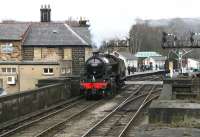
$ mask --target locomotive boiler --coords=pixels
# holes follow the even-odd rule
[[[113,97],[117,92],[119,88],[123,86],[125,78],[125,74],[126,70],[125,66],[124,61],[112,55],[108,54],[102,54],[98,52],[93,53],[93,56],[88,59],[85,64],[85,73],[82,80],[81,81],[80,86],[81,84],[81,93],[85,95],[87,99],[89,99],[95,97],[105,97],[103,96]]]

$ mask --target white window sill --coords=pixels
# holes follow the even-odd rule
[[[44,76],[53,76],[55,74],[53,73],[43,73]]]

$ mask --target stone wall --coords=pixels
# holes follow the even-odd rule
[[[6,92],[7,94],[11,94],[16,92],[19,91],[19,82],[18,73],[19,69],[18,65],[0,65],[0,76],[1,88],[3,88]],[[16,83],[14,84],[7,84],[8,75],[9,76],[14,76],[16,80]],[[13,69],[13,67],[16,71],[15,72],[9,71],[11,72],[3,72],[3,69]]]
[[[38,80],[41,79],[55,77],[59,77],[60,75],[60,69],[59,65],[20,65],[20,69],[19,76],[18,75],[20,82],[20,91],[28,90],[36,88],[35,87],[35,84],[36,86]],[[44,74],[43,69],[45,68],[52,68],[53,70],[53,74]]]
[[[197,125],[198,125],[200,117],[200,106],[199,102],[200,98],[200,86],[199,81],[200,83],[200,78],[198,77],[180,76],[176,78],[168,78],[164,80],[164,82],[163,89],[159,98],[159,99],[152,102],[149,109],[149,122],[152,123],[163,123],[174,124],[178,126],[183,125],[191,125],[195,127],[197,123]]]
[[[82,47],[74,46],[76,47],[68,48],[39,48],[25,47],[23,51],[23,56],[24,60],[44,61],[57,61],[62,62],[66,61],[70,62],[71,60],[71,64],[67,63],[70,65],[65,68],[72,70],[72,74],[74,75],[78,75],[81,73],[83,73],[83,69],[85,61],[88,58],[92,55],[92,48],[86,47]]]
[[[21,120],[20,119],[20,117],[40,110],[45,109],[57,103],[64,101],[70,97],[70,87],[71,87],[69,83],[61,83],[57,84],[51,85],[44,87],[43,87],[36,89],[22,92],[11,95],[4,96],[0,97],[0,127],[1,129],[3,124],[4,126],[4,122],[15,121]]]
[[[83,73],[84,69],[85,57],[85,48],[81,47],[75,47],[77,48],[72,48],[72,74],[75,75],[81,75],[79,74]]]
[[[23,50],[23,60],[33,60],[34,56],[34,48],[32,47],[24,47]]]
[[[63,84],[67,82],[68,81],[70,81],[70,90],[71,88],[70,95],[71,97],[75,96],[79,96],[80,94],[80,83],[79,85],[80,81],[80,77],[78,76],[72,76],[68,77],[60,77],[54,78],[42,79],[38,80],[38,82],[37,86],[40,87],[41,87],[54,84],[57,83],[61,83]]]
[[[46,61],[58,61],[63,59],[63,49],[57,48],[41,48],[41,60]],[[35,51],[35,48],[34,49]]]
[[[0,65],[0,84],[3,89],[9,94],[26,90],[30,90],[35,88],[35,85],[39,79],[49,78],[54,77],[59,77],[60,75],[60,65],[58,64],[42,64],[38,65],[34,64],[12,64],[10,65]],[[16,81],[15,84],[8,84],[7,81],[7,77],[10,76],[14,76]],[[8,69],[9,68],[15,68],[16,71],[14,72],[2,72],[3,67],[4,68]],[[53,73],[49,74],[47,73],[46,75],[44,72],[44,68],[51,68],[53,69]]]

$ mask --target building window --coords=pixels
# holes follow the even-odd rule
[[[61,68],[61,74],[66,74],[66,68]]]
[[[7,72],[10,73],[11,73],[11,68],[7,68]]]
[[[2,72],[2,73],[9,74],[16,74],[16,68],[12,68],[8,67],[10,68],[1,68]]]
[[[8,72],[6,70],[6,68],[2,68],[2,72],[4,73]]]
[[[41,59],[42,55],[42,54],[41,50],[42,52],[41,48],[34,48],[34,59],[39,60],[37,59]]]
[[[12,73],[16,73],[16,68],[12,68]]]
[[[72,60],[72,49],[70,48],[64,48],[64,60]]]
[[[44,68],[43,70],[43,74],[48,75],[53,75],[54,73],[53,72],[53,68]]]
[[[69,68],[61,68],[61,74],[64,74],[62,75],[66,74],[70,74],[71,73],[71,69]]]
[[[53,68],[49,68],[49,73],[53,73]]]

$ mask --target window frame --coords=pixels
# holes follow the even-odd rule
[[[54,68],[50,67],[47,67],[43,68],[43,75],[54,75]],[[45,68],[47,71],[48,72],[45,72]],[[49,71],[52,69],[52,72]]]
[[[2,67],[1,69],[1,73],[4,74],[17,74],[17,68],[15,67]],[[8,73],[9,68],[10,70]],[[2,70],[5,69],[5,71]],[[13,71],[14,70],[16,71]]]

